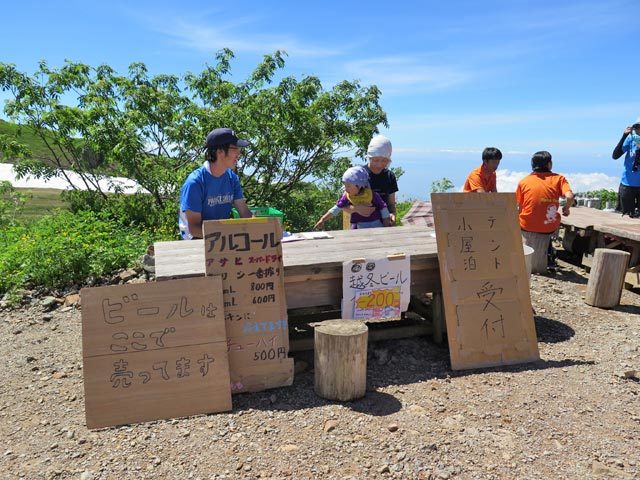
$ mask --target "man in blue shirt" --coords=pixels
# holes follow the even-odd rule
[[[230,217],[232,207],[236,208],[242,218],[253,217],[247,206],[238,176],[234,171],[242,147],[246,147],[250,143],[245,140],[240,140],[230,128],[216,128],[209,133],[206,140],[206,160],[202,166],[191,173],[187,178],[181,189],[179,223],[181,237],[185,239],[202,238],[202,224],[203,220],[226,219]]]
[[[619,189],[619,198],[623,215],[627,214],[633,217],[639,215],[640,211],[640,118],[631,126],[626,128],[618,144],[614,150],[612,157],[617,160],[625,153],[624,168]]]

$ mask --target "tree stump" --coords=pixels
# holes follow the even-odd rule
[[[585,300],[586,304],[602,308],[612,308],[619,304],[626,273],[630,257],[630,253],[624,251],[601,248],[596,248],[594,254],[589,276]]]
[[[328,320],[315,327],[314,338],[314,349],[315,391],[318,396],[332,400],[348,401],[363,397],[366,389],[368,327],[362,322],[355,320]]]
[[[521,231],[522,236],[525,244],[533,249],[534,251],[531,258],[531,273],[545,273],[548,265],[547,253],[550,240],[551,234],[545,234],[533,232]]]

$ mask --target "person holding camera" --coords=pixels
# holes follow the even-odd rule
[[[638,217],[640,214],[640,116],[633,125],[626,127],[620,140],[613,151],[612,158],[618,160],[624,153],[624,168],[618,192],[621,210],[623,215],[627,214],[632,217]]]

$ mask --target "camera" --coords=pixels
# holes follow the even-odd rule
[[[640,147],[637,147],[635,152],[635,156],[633,165],[632,166],[632,170],[633,172],[637,172],[640,166]]]

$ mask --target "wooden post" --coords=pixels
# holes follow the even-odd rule
[[[531,273],[545,273],[547,270],[547,252],[551,235],[533,232],[521,231],[522,236],[526,242],[523,242],[534,250],[531,261]]]
[[[446,332],[446,325],[443,300],[442,291],[437,291],[432,294],[433,335],[434,342],[442,345],[444,333]]]
[[[590,305],[602,308],[611,308],[617,306],[619,303],[630,256],[629,252],[602,248],[597,248],[595,251],[588,281],[585,302]]]
[[[351,220],[351,215],[348,211],[344,210],[342,212],[342,229],[344,230],[348,230],[352,227],[350,227],[351,223],[350,218]]]
[[[368,327],[362,322],[355,320],[328,320],[315,327],[314,335],[315,347],[314,353],[315,387],[316,394],[327,399],[345,401],[354,400],[364,396],[366,389],[366,378]]]

